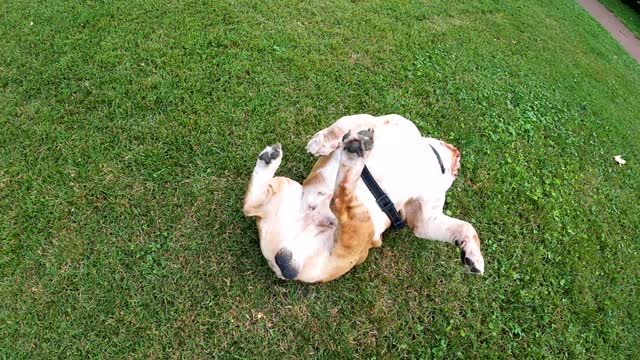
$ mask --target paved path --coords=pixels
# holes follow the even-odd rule
[[[587,10],[602,26],[606,28],[617,41],[624,47],[627,52],[639,62],[640,62],[640,41],[628,30],[624,24],[620,21],[608,10],[596,0],[577,0],[577,2]]]

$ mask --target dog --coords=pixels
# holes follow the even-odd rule
[[[460,153],[455,147],[443,141],[423,136],[410,120],[395,114],[375,117],[365,114],[342,117],[329,127],[318,132],[311,138],[306,147],[308,152],[319,158],[302,184],[285,177],[274,177],[283,157],[281,144],[267,146],[259,155],[245,194],[243,210],[247,217],[256,217],[261,251],[278,278],[312,283],[330,281],[339,277],[366,259],[370,249],[382,246],[382,233],[392,225],[392,220],[381,207],[361,175],[367,170],[386,195],[395,209],[399,221],[405,223],[417,237],[447,242],[460,248],[460,258],[465,269],[472,274],[484,274],[484,263],[477,232],[470,223],[443,214],[446,193],[457,176],[460,165]]]

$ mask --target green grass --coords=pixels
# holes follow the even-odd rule
[[[628,4],[621,0],[597,0],[601,3],[619,19],[635,36],[635,37],[640,39],[640,10],[636,10]]]
[[[21,358],[154,357],[385,358],[408,356],[419,358],[638,358],[640,337],[639,270],[640,231],[640,145],[640,67],[575,1],[481,1],[470,4],[446,1],[221,1],[39,2],[0,1],[0,218],[0,356]],[[455,247],[413,237],[407,229],[387,234],[382,248],[372,251],[366,262],[335,282],[313,286],[277,280],[261,257],[255,224],[241,214],[241,199],[257,155],[265,144],[282,141],[286,155],[280,172],[301,181],[314,162],[303,150],[309,136],[342,115],[364,112],[374,114],[398,113],[413,119],[423,133],[448,140],[463,151],[463,172],[450,191],[446,210],[475,224],[483,242],[487,275],[478,278],[463,273]],[[612,159],[619,153],[629,162],[621,168]]]

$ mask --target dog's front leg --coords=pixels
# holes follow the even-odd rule
[[[364,166],[366,157],[373,146],[373,130],[364,130],[353,136],[346,134],[343,139],[343,150],[334,193],[331,203],[331,208],[338,221],[334,246],[326,263],[321,281],[330,281],[344,274],[354,266],[362,262],[366,259],[374,233],[372,220],[367,208],[360,202],[355,193],[355,187]]]
[[[280,143],[274,145],[268,146],[259,154],[254,170],[245,195],[243,209],[246,216],[259,216],[265,204],[271,196],[269,185],[282,161],[282,149]]]

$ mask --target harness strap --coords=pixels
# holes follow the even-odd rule
[[[440,166],[442,174],[445,174],[445,168],[440,155],[434,147],[430,144],[429,145],[433,151],[436,156]]]
[[[368,169],[366,165],[365,165],[360,176],[365,184],[374,197],[378,205],[391,221],[393,229],[397,229],[402,228],[405,224],[394,205],[388,196],[380,187]],[[438,151],[430,144],[429,145],[437,158],[442,174],[445,174],[445,167]]]
[[[366,165],[365,165],[361,174],[362,179],[374,197],[381,210],[387,215],[391,221],[393,229],[398,229],[403,227],[404,223],[393,203],[389,198],[386,193],[382,190],[369,171]]]

